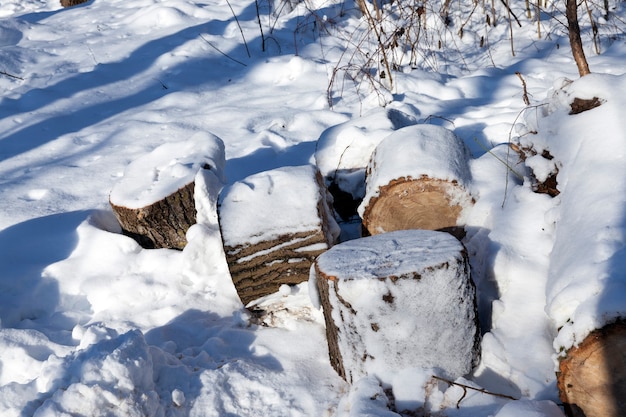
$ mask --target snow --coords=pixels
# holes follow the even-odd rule
[[[340,189],[351,194],[355,198],[363,199],[365,192],[365,171],[374,150],[379,143],[394,130],[416,123],[417,121],[413,116],[396,109],[374,108],[364,115],[333,126],[324,131],[318,140],[315,155],[315,162],[328,183],[336,183]]]
[[[125,416],[393,416],[408,408],[463,417],[561,416],[554,372],[557,356],[582,340],[590,330],[625,314],[624,269],[624,100],[626,89],[623,3],[612,3],[608,22],[594,9],[599,24],[599,55],[592,50],[593,35],[585,12],[580,15],[592,75],[579,79],[561,23],[544,15],[539,25],[527,18],[522,3],[511,6],[524,25],[510,36],[506,10],[498,8],[494,26],[487,26],[480,6],[466,23],[464,14],[450,14],[454,25],[447,28],[429,8],[416,57],[399,62],[392,92],[366,81],[379,70],[355,71],[374,43],[363,39],[366,24],[351,2],[317,0],[279,3],[259,1],[262,36],[254,2],[247,0],[199,2],[184,0],[92,1],[64,10],[56,0],[2,0],[0,16],[0,415],[10,417]],[[269,314],[259,319],[243,308],[232,283],[224,256],[216,208],[219,188],[270,170],[316,164],[327,180],[341,176],[341,188],[359,198],[365,196],[364,171],[374,148],[392,132],[413,124],[432,124],[452,130],[472,151],[470,192],[477,202],[465,217],[467,250],[477,291],[482,337],[480,365],[455,382],[520,399],[515,400],[433,380],[431,370],[407,369],[392,376],[388,385],[369,375],[349,386],[329,365],[322,313],[312,305],[307,283],[284,289],[258,302]],[[122,233],[109,205],[109,195],[131,164],[159,149],[174,148],[167,164],[185,147],[175,146],[216,136],[224,143],[223,178],[212,171],[183,171],[196,181],[197,224],[189,228],[185,250],[146,250]],[[542,179],[558,167],[558,197],[533,193],[529,167]],[[507,143],[549,150],[554,159],[520,160]],[[577,115],[568,115],[571,98],[601,98],[601,106]],[[522,99],[524,90],[517,71],[525,80],[530,107]]]
[[[313,164],[293,167],[283,167],[252,175],[225,188],[219,197],[220,224],[225,245],[235,248],[241,245],[253,245],[263,242],[270,242],[280,237],[320,231],[324,228],[319,207],[326,207],[326,193],[317,177],[319,173]],[[338,234],[338,227],[331,215],[328,242],[334,242]],[[280,249],[280,245],[269,249],[276,250]],[[256,252],[253,256],[258,256],[263,253]]]

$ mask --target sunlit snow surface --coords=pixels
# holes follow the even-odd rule
[[[560,416],[554,375],[557,352],[579,342],[589,330],[624,313],[625,138],[624,116],[626,48],[622,38],[602,43],[602,54],[587,53],[594,74],[567,86],[567,81],[579,78],[559,22],[542,21],[550,39],[538,40],[534,23],[514,28],[513,57],[506,19],[491,29],[468,22],[461,40],[452,31],[440,32],[466,54],[427,56],[422,67],[394,72],[394,91],[377,94],[345,77],[330,90],[329,82],[346,46],[345,35],[365,28],[359,13],[348,2],[293,2],[271,10],[261,1],[262,38],[254,2],[247,0],[216,1],[96,0],[65,10],[54,0],[2,0],[0,8],[0,415],[10,417],[127,416],[395,416],[388,403],[395,401],[397,410],[420,408],[452,416],[475,417]],[[344,183],[350,193],[363,193],[362,178],[370,150],[392,131],[414,123],[436,124],[452,130],[472,150],[470,190],[476,201],[467,218],[466,244],[476,285],[483,337],[481,364],[456,382],[524,400],[516,401],[434,381],[427,370],[409,369],[392,376],[393,399],[374,377],[363,378],[349,387],[329,365],[322,314],[311,304],[307,283],[282,290],[258,303],[270,312],[261,326],[241,305],[226,268],[215,208],[220,179],[198,173],[205,194],[196,195],[199,222],[189,230],[186,250],[145,250],[122,234],[109,205],[109,195],[130,164],[162,146],[212,134],[223,140],[225,148],[224,184],[230,184],[269,169],[318,163],[324,175],[345,167]],[[559,164],[559,197],[532,193],[527,170],[506,144],[511,140],[549,150]],[[568,115],[569,98],[600,96],[604,104],[580,115]],[[528,161],[539,176],[551,168],[542,161]],[[526,107],[518,71],[524,77],[531,106]],[[487,36],[487,48],[476,48],[479,37]],[[524,8],[513,10],[524,19]]]

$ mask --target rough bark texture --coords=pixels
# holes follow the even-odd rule
[[[62,7],[69,7],[81,4],[86,2],[89,0],[60,0]]]
[[[326,189],[319,171],[315,177],[315,181],[320,189],[316,207],[319,220],[318,226],[311,230],[282,235],[275,239],[262,241],[254,244],[239,241],[237,245],[225,245],[224,249],[231,276],[241,301],[246,305],[255,300],[278,291],[282,284],[294,285],[308,280],[311,265],[318,256],[334,244],[330,223],[335,221],[329,218],[330,210],[327,205],[326,196]],[[229,240],[224,228],[222,228],[222,236],[225,241]],[[254,236],[258,232],[250,229],[250,237]],[[280,210],[290,210],[290,207],[284,207]],[[299,227],[295,223],[294,230]],[[254,211],[257,207],[251,207]],[[282,215],[278,211],[277,216]]]
[[[462,206],[455,200],[456,196],[466,194],[456,181],[448,181],[423,177],[418,179],[403,178],[393,181],[380,189],[379,196],[371,199],[363,214],[363,225],[372,236],[379,233],[401,230],[412,229],[443,230],[458,227],[457,221],[462,210]]]
[[[570,44],[573,56],[579,71],[581,77],[591,73],[585,56],[581,38],[580,35],[580,29],[578,21],[577,10],[578,5],[577,0],[566,0],[566,15],[568,23],[568,31]]]
[[[169,248],[182,250],[186,244],[186,233],[190,226],[196,222],[196,212],[194,200],[194,181],[165,198],[150,205],[139,209],[132,209],[110,203],[113,210],[122,228],[124,234],[133,238],[143,247],[148,249],[157,248]]]
[[[566,413],[572,417],[622,417],[626,411],[626,320],[621,320],[604,327],[589,334],[580,345],[569,350],[564,358],[560,361],[557,381],[561,400],[565,406]]]
[[[449,252],[448,261],[431,263],[427,266],[419,259],[413,272],[401,271],[389,266],[398,263],[392,254],[394,245],[404,245],[394,232],[376,237],[389,236],[390,246],[372,246],[355,255],[357,263],[367,264],[368,278],[355,277],[355,268],[348,266],[344,271],[340,261],[329,270],[323,266],[330,251],[320,256],[315,263],[315,280],[324,314],[330,364],[347,383],[353,383],[375,369],[393,372],[410,367],[437,368],[455,378],[469,372],[477,363],[480,356],[480,337],[474,285],[470,277],[469,264],[465,251],[461,245]],[[357,292],[366,302],[352,300],[355,281],[367,293]],[[455,282],[448,286],[430,285],[440,280]],[[433,244],[432,240],[424,244],[423,253],[429,251]],[[348,241],[335,246],[331,251],[354,242]],[[419,251],[407,256],[415,258]],[[382,271],[371,276],[372,271]],[[415,260],[404,259],[410,264]],[[369,285],[368,280],[377,282]]]
[[[264,296],[277,292],[282,284],[294,285],[308,280],[311,265],[317,256],[321,254],[330,243],[326,241],[326,236],[321,230],[313,231],[281,236],[277,239],[253,245],[225,246],[226,257],[233,282],[240,298],[244,305]],[[325,248],[316,250],[306,250],[305,247],[323,243]]]

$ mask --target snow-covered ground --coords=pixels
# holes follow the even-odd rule
[[[579,80],[559,13],[543,14],[539,27],[525,16],[522,1],[512,9],[525,25],[512,24],[512,40],[506,10],[497,3],[498,26],[486,26],[483,19],[452,14],[453,29],[437,29],[447,48],[433,48],[393,73],[392,92],[343,76],[362,58],[365,47],[345,46],[362,38],[365,20],[351,1],[151,0],[95,0],[64,10],[56,0],[3,0],[0,6],[0,415],[10,417],[121,416],[398,416],[388,405],[391,394],[401,403],[426,412],[468,417],[562,416],[555,384],[556,354],[580,342],[590,330],[625,314],[626,129],[624,125],[626,46],[618,18],[625,15],[617,1],[608,21],[601,20],[600,54],[594,53],[589,32],[584,34],[592,74]],[[306,283],[282,290],[259,303],[273,312],[266,326],[255,324],[238,299],[226,265],[216,216],[207,214],[188,232],[185,250],[144,249],[122,233],[109,205],[109,195],[128,165],[162,145],[214,134],[224,142],[226,185],[268,169],[317,163],[319,144],[342,143],[344,148],[319,164],[324,174],[349,153],[355,166],[365,166],[372,148],[399,126],[414,123],[438,124],[454,131],[472,151],[470,191],[476,202],[464,215],[467,233],[465,240],[477,289],[482,336],[482,358],[475,371],[456,382],[501,395],[451,386],[416,368],[397,373],[393,392],[383,390],[374,376],[347,385],[329,365],[322,312],[313,306]],[[531,192],[530,167],[539,179],[552,173],[556,163],[560,194],[556,197]],[[602,106],[577,115],[568,115],[571,99],[600,97]],[[521,162],[508,143],[534,149],[538,154]],[[210,195],[197,197],[207,211],[216,209]],[[356,190],[363,187],[358,174],[345,181]],[[390,122],[389,110],[402,119]],[[546,149],[555,159],[540,158]]]

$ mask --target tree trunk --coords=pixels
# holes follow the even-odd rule
[[[626,321],[619,320],[589,334],[579,346],[570,349],[559,364],[559,372],[557,380],[561,400],[565,406],[566,412],[570,417],[618,417],[623,416],[626,409]]]
[[[350,384],[368,375],[375,375],[383,381],[395,372],[412,367],[441,370],[442,375],[453,380],[470,372],[479,357],[480,342],[474,285],[470,278],[468,260],[463,246],[453,237],[446,233],[422,230],[406,230],[387,233],[348,241],[338,244],[317,258],[314,277],[325,319],[330,361],[336,372]]]
[[[338,235],[338,228],[327,200],[328,195],[319,172],[312,166],[282,168],[253,175],[224,189],[220,196],[218,211],[226,258],[234,285],[242,302],[246,305],[264,296],[277,292],[282,284],[294,285],[305,281],[309,278],[310,267],[315,258],[331,246]]]
[[[566,0],[566,15],[568,23],[568,30],[570,45],[574,59],[578,68],[579,74],[582,77],[591,73],[590,72],[584,52],[582,41],[580,35],[580,29],[577,14],[577,0]]]

